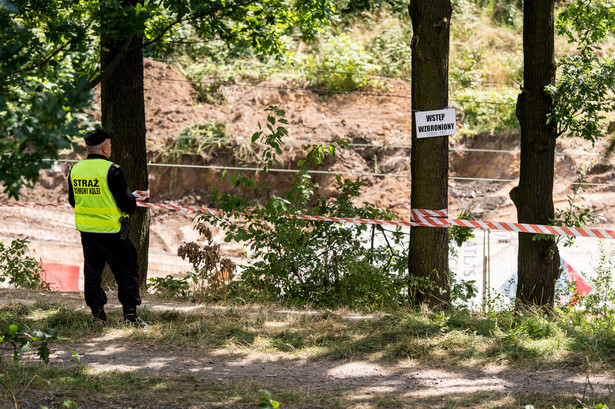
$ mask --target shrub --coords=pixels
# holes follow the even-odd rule
[[[155,277],[147,279],[149,283],[148,287],[154,290],[159,295],[166,298],[173,298],[178,296],[183,297],[188,297],[190,287],[187,279],[177,279],[171,275],[167,275],[166,277]]]
[[[196,242],[185,243],[178,248],[178,254],[182,259],[186,259],[193,265],[193,271],[189,272],[185,280],[191,280],[193,285],[192,296],[202,299],[206,298],[215,300],[223,298],[227,295],[229,286],[233,278],[236,267],[234,263],[229,259],[222,257],[219,244],[213,242],[211,229],[204,223],[199,223],[194,227],[207,240],[203,245]]]
[[[8,283],[18,287],[33,289],[37,289],[50,290],[50,284],[45,281],[42,276],[43,269],[39,261],[28,255],[29,250],[28,245],[29,241],[26,239],[14,239],[8,247],[2,242],[0,242],[0,282],[5,282],[8,278]]]
[[[240,196],[212,192],[212,200],[224,214],[198,216],[202,220],[226,229],[226,241],[241,242],[252,250],[251,263],[243,269],[238,285],[243,297],[256,300],[285,300],[295,305],[348,306],[370,308],[381,308],[406,303],[406,279],[407,259],[388,244],[368,247],[363,244],[370,228],[364,224],[352,225],[305,219],[292,215],[329,216],[392,219],[391,213],[380,210],[368,203],[357,206],[352,204],[364,183],[360,180],[344,180],[337,175],[337,198],[332,198],[314,194],[317,186],[312,180],[307,169],[324,163],[327,157],[335,155],[336,150],[343,142],[328,145],[313,145],[308,148],[306,157],[297,163],[298,171],[291,180],[289,189],[280,196],[273,195],[265,184],[257,184],[253,179],[240,175],[222,177],[244,192],[251,191],[261,198],[263,203]],[[252,141],[260,140],[268,146],[263,153],[265,170],[277,162],[276,155],[281,151],[282,137],[286,135],[284,112],[275,107],[268,107],[267,127],[271,133],[256,132]],[[394,232],[393,245],[401,243],[401,232]]]

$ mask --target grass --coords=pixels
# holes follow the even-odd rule
[[[22,328],[43,329],[58,328],[61,335],[79,341],[107,343],[95,339],[108,339],[121,345],[133,345],[163,359],[165,355],[188,351],[196,357],[240,357],[257,362],[277,361],[294,365],[298,362],[311,362],[326,369],[333,362],[363,361],[382,366],[393,365],[422,368],[438,368],[455,373],[496,370],[540,371],[569,370],[576,372],[612,372],[615,366],[612,326],[598,317],[587,317],[576,311],[564,311],[549,315],[535,313],[515,314],[511,312],[477,314],[461,311],[447,313],[401,310],[376,316],[348,319],[347,312],[282,310],[268,306],[213,308],[201,313],[142,310],[143,317],[156,323],[145,332],[123,326],[119,311],[109,312],[110,327],[94,327],[84,309],[50,303],[33,305],[13,304],[0,307],[0,329],[14,322]],[[368,391],[332,385],[320,388],[276,382],[277,373],[266,373],[262,382],[249,376],[220,380],[200,372],[200,376],[162,370],[158,373],[135,367],[133,371],[124,372],[100,370],[78,362],[55,364],[52,357],[51,366],[45,366],[26,359],[16,366],[5,361],[2,382],[10,379],[13,390],[22,402],[39,402],[57,408],[66,399],[77,402],[80,407],[90,407],[98,402],[121,402],[121,407],[128,407],[153,398],[162,407],[238,407],[254,407],[260,389],[275,387],[274,397],[286,407],[367,408],[407,408],[410,395],[417,408],[521,407],[519,402],[537,407],[574,408],[579,394],[556,392],[539,394],[519,389],[503,392],[484,390],[475,394],[454,391],[442,396],[434,391],[394,386]],[[588,393],[596,402],[613,403],[611,397],[598,397]],[[79,353],[79,346],[70,345]]]
[[[216,309],[206,313],[185,313],[173,310],[156,312],[144,308],[140,315],[157,323],[147,331],[135,331],[123,325],[120,311],[108,312],[110,326],[106,328],[92,326],[88,311],[63,305],[34,305],[12,304],[0,308],[0,327],[6,327],[12,322],[20,327],[45,330],[52,328],[61,330],[61,335],[74,339],[86,338],[98,333],[115,333],[132,339],[149,348],[167,344],[173,348],[197,348],[207,352],[220,349],[243,350],[250,353],[259,353],[314,360],[364,360],[393,363],[411,359],[422,363],[466,367],[486,366],[499,362],[506,362],[509,366],[520,369],[539,370],[575,367],[582,371],[591,370],[609,371],[615,369],[615,357],[611,354],[615,346],[615,326],[601,317],[593,317],[589,320],[578,311],[563,311],[550,315],[532,312],[517,314],[510,312],[483,314],[464,311],[442,312],[418,312],[404,309],[379,316],[361,319],[347,319],[343,313],[305,311],[277,312],[266,307],[257,307],[257,313],[246,307]]]

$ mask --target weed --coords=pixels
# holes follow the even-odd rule
[[[147,279],[149,283],[148,287],[154,290],[159,295],[164,298],[185,297],[189,296],[190,284],[186,279],[178,279],[171,275],[167,275],[166,277],[155,277]]]
[[[184,281],[191,280],[193,287],[192,296],[198,299],[210,299],[219,300],[224,298],[228,293],[228,289],[233,278],[236,266],[230,259],[221,257],[220,245],[213,242],[212,233],[208,226],[204,223],[200,222],[194,227],[200,234],[205,237],[205,243],[201,244],[194,242],[186,243],[178,248],[178,254],[182,259],[187,260],[193,265],[193,271],[189,272]],[[185,291],[185,284],[173,280],[172,282],[177,284],[179,292]]]
[[[585,169],[580,168],[576,183],[572,185],[572,195],[567,197],[568,208],[557,211],[555,219],[550,221],[552,225],[563,226],[579,228],[583,228],[599,221],[603,218],[597,211],[593,210],[588,206],[581,206],[576,203],[584,201],[583,193],[585,192],[587,180]],[[565,238],[564,246],[571,246],[574,242],[574,237],[569,236]],[[557,242],[564,236],[557,236]]]
[[[203,123],[188,126],[175,138],[171,139],[169,144],[152,160],[156,162],[159,161],[167,163],[181,163],[182,156],[193,154],[206,155],[210,153],[215,149],[230,149],[231,145],[227,133],[225,124],[221,123]]]
[[[260,393],[262,394],[259,398],[258,402],[257,407],[261,408],[270,409],[277,409],[280,405],[278,402],[273,399],[273,397],[270,392],[269,392],[265,390],[261,390]]]

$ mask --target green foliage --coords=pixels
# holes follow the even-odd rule
[[[600,257],[598,265],[593,274],[588,278],[588,282],[593,288],[592,292],[581,299],[581,303],[590,311],[605,319],[607,313],[611,317],[606,321],[611,321],[615,320],[615,283],[613,273],[615,270],[615,254],[611,251],[601,248]]]
[[[310,56],[300,63],[306,73],[306,77],[314,86],[323,87],[328,91],[341,91],[346,92],[359,90],[369,86],[373,86],[379,84],[374,80],[370,79],[370,75],[379,71],[379,67],[372,63],[372,58],[361,43],[352,39],[349,35],[344,34],[337,36],[330,36],[320,45],[319,54],[315,56]]]
[[[183,70],[186,76],[193,84],[198,94],[198,100],[202,102],[222,104],[226,98],[218,91],[225,85],[236,83],[240,80],[245,80],[252,83],[265,79],[273,69],[270,69],[260,61],[246,57],[239,59],[229,58],[221,62],[217,62],[215,57],[202,58],[199,62],[186,62],[186,66]]]
[[[556,211],[556,219],[551,222],[558,226],[563,226],[579,228],[583,228],[599,221],[600,217],[595,210],[593,210],[588,206],[583,206],[576,204],[579,202],[584,203],[583,193],[585,192],[587,179],[584,169],[581,169],[576,183],[572,187],[573,194],[567,196],[568,208]],[[564,246],[571,246],[574,242],[574,237],[567,237]]]
[[[166,277],[153,277],[148,279],[148,288],[153,289],[156,293],[165,298],[186,297],[189,295],[190,285],[187,279],[177,279],[171,275],[167,275]]]
[[[615,109],[615,101],[613,97],[615,89],[615,62],[610,58],[601,56],[600,44],[615,28],[615,12],[610,1],[597,0],[599,1],[574,1],[560,13],[556,25],[560,33],[568,37],[570,43],[577,43],[577,52],[573,55],[564,55],[558,63],[559,79],[557,86],[550,86],[546,89],[554,96],[556,104],[548,120],[558,123],[562,133],[569,132],[571,136],[578,136],[593,142],[604,135],[607,123],[605,113]]]
[[[461,247],[461,245],[470,239],[475,237],[474,233],[474,229],[469,227],[455,226],[449,226],[448,230],[449,234],[449,243],[454,242],[457,247]],[[462,220],[476,220],[475,216],[471,212],[474,203],[467,209],[465,209],[458,213],[457,219]]]
[[[241,297],[259,300],[285,300],[298,305],[344,305],[369,308],[394,306],[404,302],[406,259],[390,246],[374,246],[367,249],[361,244],[369,228],[364,225],[352,226],[309,220],[292,216],[298,214],[390,219],[392,214],[376,209],[372,204],[366,203],[359,207],[352,204],[364,183],[359,180],[344,180],[337,175],[337,193],[335,199],[315,194],[316,185],[311,179],[308,169],[324,164],[328,157],[334,156],[337,148],[345,143],[339,142],[329,145],[312,145],[306,148],[306,156],[296,164],[299,168],[290,181],[290,187],[280,196],[272,194],[265,183],[258,184],[253,179],[240,175],[222,176],[245,194],[250,193],[262,199],[262,204],[256,200],[250,201],[241,196],[212,192],[212,200],[224,215],[201,215],[202,219],[226,229],[226,241],[237,241],[250,248],[253,262],[242,270],[241,279],[237,284],[237,291],[242,291]],[[286,134],[284,112],[276,107],[268,107],[267,131],[260,130],[253,135],[253,142],[260,141],[266,145],[263,155],[263,169],[267,170],[276,163]],[[403,239],[400,233],[395,233],[393,240],[397,245]]]
[[[330,20],[335,19],[335,8],[329,0],[298,0],[290,2],[275,0],[229,4],[225,1],[195,2],[191,1],[163,2],[107,2],[42,0],[33,5],[27,0],[4,0],[0,8],[0,121],[0,180],[11,197],[18,198],[20,186],[31,187],[38,178],[38,170],[50,167],[52,162],[47,160],[58,158],[58,150],[69,147],[72,139],[80,134],[80,129],[93,125],[85,113],[91,98],[89,90],[101,81],[98,52],[101,36],[111,40],[126,40],[133,36],[142,38],[145,44],[162,43],[156,53],[161,53],[166,43],[175,36],[181,37],[184,26],[188,25],[194,34],[204,41],[219,39],[228,44],[241,43],[262,54],[282,56],[288,52],[289,35],[300,32],[304,38],[314,38]]]
[[[513,26],[519,23],[522,19],[523,0],[470,0],[483,9],[485,13],[491,16],[493,20],[501,24]]]
[[[51,290],[49,283],[45,282],[41,274],[44,271],[39,261],[28,255],[29,250],[28,245],[29,241],[26,239],[14,239],[8,247],[2,242],[0,242],[0,282],[5,282],[8,278],[8,283],[17,287],[35,289]]]
[[[460,57],[451,63],[450,72],[451,80],[455,81],[462,87],[476,87],[482,78],[482,74],[479,68],[482,63],[483,57],[486,51],[486,47],[483,46],[478,48],[464,48]]]
[[[0,344],[6,344],[13,351],[12,356],[13,365],[19,364],[19,354],[29,350],[33,347],[37,347],[37,354],[40,360],[48,364],[50,355],[49,344],[60,341],[73,342],[69,338],[59,337],[57,330],[51,329],[44,331],[33,329],[21,329],[19,325],[11,324],[0,331]],[[9,394],[17,409],[19,406],[17,398],[19,394],[15,392],[13,374],[11,370],[12,366],[6,363],[5,356],[0,356],[0,385],[4,391],[5,405],[7,396]],[[65,345],[63,346],[78,360],[80,360],[79,356],[70,348]]]
[[[400,75],[409,77],[411,73],[411,47],[410,43],[412,38],[411,27],[407,22],[389,17],[387,17],[378,25],[382,28],[371,37],[365,46],[366,52],[371,56],[374,66],[379,68],[379,73],[385,75]]]
[[[407,13],[407,9],[408,5],[406,1],[402,0],[339,0],[335,3],[342,15],[358,15],[367,12],[371,12],[375,13],[383,10],[384,9],[396,14],[400,14]]]
[[[585,192],[587,179],[585,170],[581,168],[576,183],[572,185],[572,195],[567,195],[567,208],[556,210],[555,219],[550,221],[551,225],[579,228],[584,228],[599,221],[602,216],[588,206],[578,205],[579,202],[584,203],[583,193]],[[575,236],[558,236],[540,234],[533,236],[533,240],[554,240],[559,243],[560,239],[564,239],[564,246],[568,247],[573,245],[575,240]]]
[[[0,129],[0,180],[9,196],[17,198],[22,184],[30,188],[38,178],[38,169],[51,167],[51,163],[44,160],[58,158],[57,150],[71,146],[69,135],[77,135],[85,117],[83,112],[91,96],[85,91],[87,84],[85,73],[78,74],[73,67],[85,63],[86,58],[61,58],[62,53],[78,49],[77,43],[83,40],[86,31],[84,23],[72,18],[80,13],[80,6],[75,6],[74,12],[69,16],[61,14],[66,11],[64,3],[49,0],[37,3],[36,10],[31,9],[29,2],[15,1],[5,1],[0,9]]]
[[[263,170],[266,171],[274,164],[280,164],[277,160],[277,155],[282,153],[281,148],[283,143],[281,139],[289,133],[284,126],[276,125],[276,123],[287,125],[288,123],[284,116],[286,112],[276,107],[271,106],[265,110],[273,113],[272,115],[268,115],[266,127],[269,131],[268,135],[263,133],[260,121],[258,124],[259,131],[255,132],[251,138],[252,144],[260,139],[266,146],[266,147],[262,154],[262,160],[264,164]]]
[[[258,401],[257,407],[261,408],[272,409],[276,409],[280,406],[279,402],[275,401],[273,398],[272,394],[266,390],[262,390],[260,391],[261,395]]]
[[[451,297],[451,301],[452,305],[460,309],[468,308],[470,302],[478,293],[478,291],[475,280],[467,280],[457,279],[453,271],[451,271],[449,275],[450,279]]]
[[[498,91],[492,91],[490,90],[482,91],[470,89],[459,89],[454,92],[454,99],[461,107],[465,114],[464,127],[462,131],[465,135],[480,132],[518,132],[519,126],[515,111],[516,101],[518,95],[518,91],[513,89],[502,89]]]
[[[49,329],[46,332],[38,330],[20,330],[18,325],[12,324],[0,332],[0,343],[8,343],[13,350],[13,360],[16,364],[19,360],[19,352],[28,351],[33,345],[37,345],[37,352],[40,359],[45,363],[49,363],[49,343],[56,341],[64,341],[73,342],[70,339],[58,336],[58,330]],[[78,360],[79,358],[77,354],[69,348],[65,346]]]

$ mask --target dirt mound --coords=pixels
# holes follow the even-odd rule
[[[207,121],[212,122],[225,119],[228,113],[226,107],[199,103],[197,99],[197,93],[195,89],[177,69],[170,65],[152,60],[147,58],[144,63],[144,86],[145,92],[146,126],[149,138],[158,138],[177,134],[189,125]]]
[[[410,85],[400,80],[387,81],[385,88],[356,93],[323,95],[312,90],[295,87],[281,79],[271,78],[258,84],[238,84],[222,86],[218,91],[227,103],[223,106],[198,103],[194,90],[173,67],[149,60],[146,64],[147,90],[148,110],[148,131],[151,139],[158,135],[168,135],[190,124],[198,122],[223,122],[235,146],[206,155],[187,155],[183,162],[206,165],[258,167],[257,154],[245,155],[251,136],[265,120],[267,107],[273,105],[285,110],[289,134],[284,152],[280,157],[281,167],[289,169],[302,154],[301,144],[346,140],[352,145],[319,169],[340,173],[349,177],[362,176],[367,182],[360,199],[391,210],[399,219],[408,219],[410,211],[410,155],[411,127]],[[484,219],[514,221],[517,213],[508,195],[519,175],[519,135],[480,134],[472,137],[451,137],[449,209],[452,214],[471,206],[474,212]],[[558,144],[558,151],[567,154],[556,156],[556,183],[554,191],[556,206],[563,207],[581,165],[588,169],[588,183],[612,183],[614,173],[613,160],[602,157],[608,143],[602,140],[596,147],[585,141],[562,139]],[[211,185],[223,191],[228,188],[219,185],[220,171],[213,169],[186,169],[173,173],[152,168],[152,189],[166,199],[200,201],[206,200]],[[585,194],[586,203],[605,216],[607,224],[615,221],[615,213],[605,198],[614,191],[612,187],[595,186]],[[334,175],[316,174],[312,176],[321,188],[321,194],[334,195]],[[289,173],[271,172],[266,176],[273,187],[287,188]],[[168,113],[167,121],[160,118],[160,113]],[[202,181],[195,189],[194,180]],[[479,150],[495,150],[499,152],[488,152]]]

